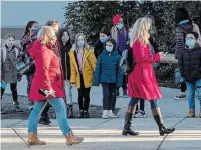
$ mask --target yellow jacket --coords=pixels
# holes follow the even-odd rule
[[[83,59],[83,63],[82,70],[84,82],[85,88],[87,88],[91,87],[93,83],[94,75],[96,64],[96,58],[94,52],[91,50],[89,50],[85,49],[84,52]],[[70,83],[74,83],[76,88],[80,88],[80,76],[79,69],[75,52],[71,49],[69,53],[70,59],[70,68],[71,70]]]

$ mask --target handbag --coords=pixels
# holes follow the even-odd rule
[[[34,63],[34,61],[30,61],[30,59],[26,54],[25,59],[25,61],[23,61],[22,57],[18,58],[16,65],[16,69],[19,74],[24,75],[25,75],[31,71],[29,70],[32,70]]]
[[[185,82],[185,80],[181,75],[180,70],[181,69],[177,68],[175,70],[175,83],[180,84]]]

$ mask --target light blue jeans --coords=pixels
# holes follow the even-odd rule
[[[37,126],[39,118],[39,117],[41,113],[45,107],[48,101],[51,104],[55,110],[56,114],[56,118],[60,128],[64,136],[70,132],[71,130],[69,126],[68,125],[66,113],[66,107],[63,98],[54,98],[45,100],[42,101],[34,102],[34,107],[29,117],[28,129],[28,133],[33,134],[37,134]]]
[[[199,94],[197,95],[200,102],[200,111],[201,109],[201,79],[199,80],[198,80],[194,83],[192,83],[186,82],[187,85],[188,95],[189,108],[191,109],[195,109],[195,91]]]

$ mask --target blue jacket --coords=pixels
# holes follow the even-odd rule
[[[94,79],[93,85],[95,86],[99,86],[100,83],[116,83],[117,88],[122,86],[123,77],[123,73],[121,67],[120,68],[119,64],[121,57],[119,54],[120,53],[116,50],[111,53],[111,54],[104,50],[99,57],[97,62],[96,67]]]

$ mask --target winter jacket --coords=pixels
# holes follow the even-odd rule
[[[82,71],[84,82],[85,88],[88,88],[92,86],[94,75],[94,73],[96,65],[96,58],[93,51],[85,49],[84,51],[83,60],[83,64]],[[75,85],[76,88],[80,88],[80,75],[78,63],[76,53],[76,51],[74,51],[71,49],[69,53],[70,59],[70,68],[71,70],[70,83],[76,84]]]
[[[116,50],[111,53],[111,54],[104,50],[102,54],[99,56],[98,61],[96,67],[95,75],[93,84],[94,86],[98,86],[101,83],[116,83],[117,88],[122,86],[123,77],[123,73],[121,68],[119,64],[120,64],[120,62],[121,56],[120,56],[118,51]]]
[[[32,82],[29,97],[30,100],[35,101],[39,101],[47,99],[47,98],[40,94],[38,92],[39,89],[43,89],[48,90],[53,89],[55,92],[55,97],[60,98],[64,98],[64,93],[65,95],[64,88],[64,82],[61,67],[62,69],[58,53],[55,48],[56,47],[51,47],[41,43],[39,40],[36,40],[32,46],[28,49],[30,56],[36,62],[34,62],[36,69]],[[54,98],[51,96],[47,97],[50,98]]]
[[[104,47],[104,45],[99,39],[95,45],[94,50],[94,52],[97,59],[98,59],[98,58],[103,51]]]
[[[181,53],[185,48],[185,37],[187,33],[193,31],[198,33],[199,36],[200,34],[200,32],[198,26],[195,24],[191,22],[193,21],[189,21],[189,22],[181,24],[178,24],[176,29],[175,38],[176,42],[175,53],[175,58],[178,59],[179,59]],[[198,41],[200,42],[200,36]]]
[[[193,83],[198,80],[201,79],[201,47],[197,44],[195,48],[191,49],[187,49],[185,48],[183,52],[181,54],[179,61],[179,66],[181,74],[182,78],[183,76],[187,82],[189,82]]]

